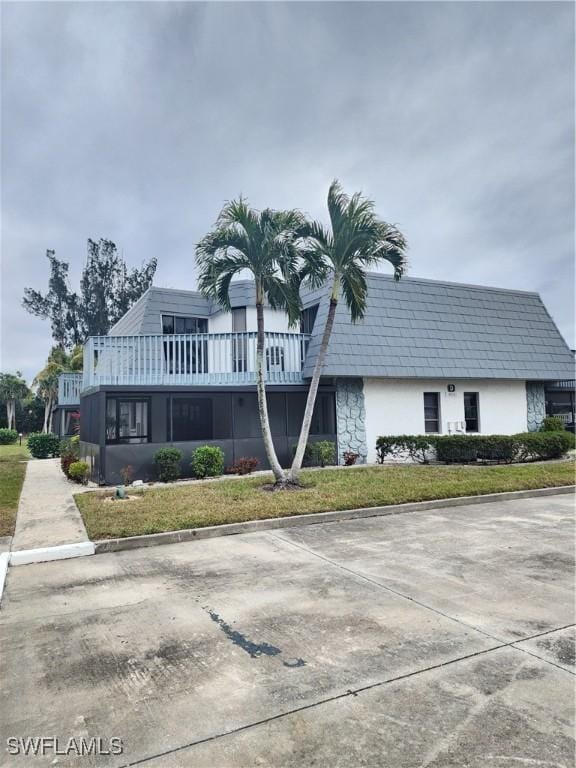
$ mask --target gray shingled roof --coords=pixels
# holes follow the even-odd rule
[[[162,332],[160,317],[163,313],[186,316],[207,317],[221,311],[220,307],[213,302],[205,298],[197,291],[167,288],[151,286],[130,309],[110,330],[109,335],[132,335],[157,334]],[[255,306],[255,290],[253,281],[240,280],[232,283],[230,291],[231,306]]]
[[[398,284],[388,275],[372,273],[368,279],[368,304],[365,318],[355,325],[351,323],[344,301],[339,302],[333,333],[323,372],[326,377],[357,377],[497,378],[539,380],[574,379],[574,358],[537,293],[417,279],[404,277]],[[161,332],[160,314],[167,313],[208,317],[218,311],[218,307],[195,291],[151,287],[114,327],[110,335],[152,334]],[[328,306],[327,290],[303,292],[303,306],[321,303],[305,363],[304,376],[310,377],[318,349]],[[233,306],[255,305],[254,284],[250,281],[232,282],[231,299]]]
[[[332,336],[323,371],[324,376],[462,378],[494,378],[540,380],[574,378],[574,358],[538,294],[526,292],[403,277],[397,284],[390,276],[372,273],[368,279],[369,292],[365,319],[353,326],[343,300],[339,302]],[[328,295],[323,296],[305,364],[304,375],[310,377],[317,353],[328,306]]]

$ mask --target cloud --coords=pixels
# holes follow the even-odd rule
[[[574,136],[574,7],[565,3],[42,3],[3,3],[2,158],[2,369],[22,369],[29,378],[40,368],[50,345],[48,324],[28,316],[19,305],[25,285],[44,289],[47,276],[46,247],[70,262],[74,281],[84,263],[86,237],[114,239],[131,265],[158,256],[157,284],[194,287],[193,246],[215,219],[223,201],[242,192],[257,206],[298,207],[322,219],[328,183],[337,176],[350,191],[361,189],[372,197],[384,217],[400,224],[409,239],[412,275],[539,291],[569,342],[573,344]]]

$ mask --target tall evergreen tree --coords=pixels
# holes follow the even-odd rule
[[[44,294],[31,288],[24,289],[23,307],[33,315],[50,320],[54,342],[62,349],[69,349],[84,342],[87,337],[93,335],[105,335],[114,324],[151,285],[158,261],[154,258],[139,267],[129,270],[113,242],[103,238],[97,242],[89,239],[87,260],[81,277],[79,294],[70,289],[68,276],[69,264],[57,258],[54,251],[48,250],[46,255],[50,263],[50,276],[48,284],[48,291]]]

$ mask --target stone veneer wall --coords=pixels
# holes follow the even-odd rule
[[[545,393],[544,384],[528,382],[526,384],[527,410],[527,423],[528,431],[537,431],[546,415],[545,406]]]
[[[338,446],[338,463],[343,464],[343,454],[348,451],[360,454],[357,463],[366,463],[367,455],[367,449],[365,419],[365,408],[363,386],[363,380],[359,378],[341,378],[336,380],[336,411]]]

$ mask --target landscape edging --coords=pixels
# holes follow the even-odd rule
[[[93,541],[96,554],[220,537],[245,533],[271,530],[302,525],[308,525],[390,515],[446,507],[453,507],[535,497],[573,493],[576,489],[574,485],[496,493],[413,502],[393,505],[313,513],[195,528],[118,538]]]

